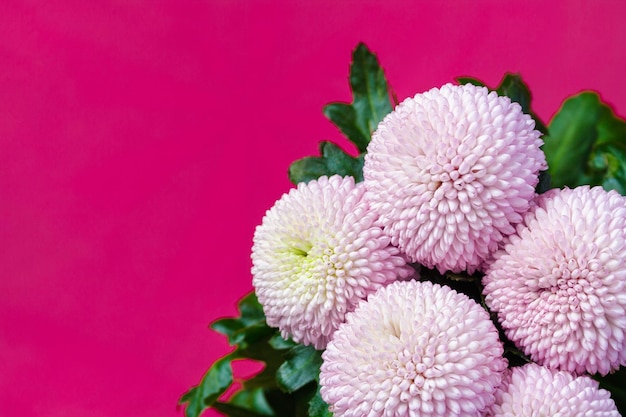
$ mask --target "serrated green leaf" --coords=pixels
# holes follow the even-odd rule
[[[364,156],[353,157],[331,142],[324,141],[320,143],[320,152],[322,156],[318,157],[306,157],[298,160],[292,163],[289,168],[289,177],[292,183],[296,184],[313,180],[325,175],[330,176],[337,174],[343,176],[350,176],[354,177],[357,183],[363,180],[362,172]]]
[[[214,321],[210,326],[212,330],[225,335],[229,337],[229,341],[234,334],[244,328],[245,328],[245,324],[241,320],[232,318],[225,318]]]
[[[268,416],[273,417],[275,415],[265,396],[264,390],[261,388],[256,388],[254,389],[242,389],[230,398],[228,402],[230,405],[238,407],[242,409],[254,412],[254,416]],[[227,414],[230,416],[234,416],[234,414]],[[220,411],[220,410],[216,407]]]
[[[530,115],[535,122],[535,129],[539,131],[543,134],[547,134],[548,130],[543,122],[531,109],[531,98],[532,98],[530,90],[526,84],[522,79],[520,75],[507,73],[502,80],[499,85],[495,90],[499,96],[508,96],[513,102],[517,102],[522,108],[523,112]]]
[[[358,125],[357,120],[357,114],[354,107],[350,104],[342,103],[331,103],[324,106],[323,111],[324,115],[336,125],[346,137],[356,144],[360,143],[364,144],[369,142],[365,134]],[[357,145],[357,147],[362,153],[361,146]]]
[[[626,149],[606,143],[595,147],[590,157],[589,165],[591,169],[591,183],[599,185],[608,190],[615,190],[621,194],[626,196]]]
[[[238,304],[240,315],[238,318],[226,318],[217,320],[210,325],[212,329],[227,336],[231,345],[240,345],[243,349],[248,345],[275,333],[275,330],[267,326],[261,305],[259,304],[255,294],[252,292],[240,300]]]
[[[255,323],[261,320],[265,321],[265,317],[262,306],[259,302],[257,297],[254,291],[253,291],[240,300],[238,304],[239,310],[241,314],[241,320],[245,323],[250,324]]]
[[[265,340],[276,332],[276,329],[271,328],[267,325],[265,321],[262,321],[249,326],[237,332],[233,336],[233,343],[239,345],[240,348],[245,348],[249,345],[254,343],[258,341],[263,341]]]
[[[278,350],[282,350],[291,348],[297,345],[298,344],[294,342],[290,339],[286,340],[277,332],[269,341],[270,346],[274,349]]]
[[[329,411],[329,406],[322,398],[320,392],[320,388],[318,384],[316,392],[312,399],[310,400],[308,413],[309,417],[331,417],[334,415]]]
[[[216,402],[212,408],[227,416],[232,417],[266,417],[270,416],[274,417],[276,414],[262,414],[249,409],[228,403],[220,402]]]
[[[244,382],[244,389],[260,388],[267,389],[279,388],[276,381],[276,372],[286,359],[285,350],[277,350],[269,343],[276,336],[274,335],[264,340],[257,342],[244,348],[239,348],[237,351],[242,358],[248,358],[265,363],[262,371],[251,378]]]
[[[531,96],[530,91],[519,75],[510,73],[505,75],[499,86],[497,87],[496,92],[501,96],[507,96],[513,101],[519,103],[524,113],[530,113],[530,108]]]
[[[377,58],[364,44],[360,43],[353,52],[349,79],[354,101],[350,104],[342,103],[332,103],[324,107],[324,115],[330,120],[356,145],[360,153],[365,152],[372,135],[379,123],[392,109],[387,81]]]
[[[481,81],[477,79],[470,77],[458,77],[455,79],[460,85],[469,84],[470,84],[481,87],[485,87],[486,85]]]
[[[598,185],[624,193],[626,186],[626,177],[623,166],[626,162],[626,121],[616,117],[610,107],[601,101],[597,93],[591,92],[584,92],[567,99],[550,122],[549,128],[550,134],[544,137],[544,150],[548,164],[553,186],[559,188],[564,186],[575,187],[583,184]]]
[[[213,405],[217,400],[228,388],[232,384],[233,380],[232,368],[231,363],[235,355],[229,354],[215,362],[207,372],[198,386],[193,388],[182,397],[180,401],[181,404],[187,403],[184,414],[188,417],[199,417],[203,410]]]
[[[279,387],[286,392],[291,393],[299,389],[310,382],[315,381],[319,375],[319,369],[322,363],[321,352],[316,350],[310,346],[298,345],[287,352],[287,360],[281,365],[276,374],[276,379]]]

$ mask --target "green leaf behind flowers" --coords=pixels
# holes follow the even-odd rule
[[[301,388],[307,384],[317,379],[319,374],[319,369],[322,363],[321,352],[310,346],[297,345],[288,351],[286,360],[279,368],[276,375],[278,384],[280,388],[287,392],[293,392]]]
[[[239,317],[221,319],[214,322],[211,326],[214,330],[227,336],[229,341],[236,349],[215,362],[209,369],[199,384],[182,396],[180,404],[186,404],[185,413],[187,417],[199,417],[205,409],[212,408],[231,417],[263,417],[306,416],[314,396],[321,363],[321,353],[311,347],[300,345],[282,338],[277,329],[268,327],[263,310],[254,293],[250,293],[238,303]],[[226,400],[222,397],[235,381],[232,369],[232,362],[241,359],[253,360],[264,363],[263,370],[248,380],[240,381],[241,387],[236,393]]]
[[[332,103],[325,106],[323,111],[327,118],[333,122],[357,147],[360,153],[365,152],[372,135],[379,123],[392,109],[387,81],[377,58],[363,43],[359,43],[353,53],[349,79],[354,101],[350,104],[342,103]]]
[[[574,187],[585,184],[602,186],[606,189],[614,189],[622,194],[626,194],[626,121],[617,117],[609,106],[601,100],[596,92],[584,92],[565,100],[559,111],[550,122],[549,133],[544,139],[544,148],[553,185],[557,187],[569,186]]]
[[[288,174],[291,182],[297,184],[300,182],[307,182],[325,175],[330,176],[337,174],[344,176],[350,176],[354,177],[356,182],[363,181],[363,176],[362,172],[364,161],[364,154],[354,157],[346,153],[334,143],[325,141],[320,143],[320,157],[306,157],[295,161],[290,165]]]
[[[353,97],[353,103],[331,103],[324,107],[324,113],[329,120],[334,123],[347,138],[356,145],[359,153],[356,157],[348,154],[335,144],[325,141],[320,144],[320,157],[306,157],[293,162],[289,168],[289,177],[292,183],[307,182],[325,175],[330,176],[337,174],[343,176],[353,176],[358,183],[363,180],[362,171],[364,160],[364,156],[372,134],[384,117],[392,111],[388,83],[376,57],[364,44],[360,43],[353,52],[349,78],[349,82]]]
[[[320,393],[320,388],[318,384],[317,391],[311,400],[309,404],[310,404],[308,412],[308,417],[332,417],[332,414],[329,409],[329,405],[325,402],[323,400]]]
[[[214,404],[221,395],[230,387],[233,382],[233,376],[231,363],[233,358],[232,355],[227,355],[214,363],[202,379],[199,385],[190,390],[181,398],[180,403],[188,403],[185,412],[188,417],[198,417],[204,409]]]

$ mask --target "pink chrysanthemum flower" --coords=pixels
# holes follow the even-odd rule
[[[362,299],[382,286],[399,278],[404,279],[415,273],[396,248],[390,245],[390,240],[375,223],[377,217],[363,197],[365,190],[362,184],[355,184],[353,177],[322,177],[318,180],[300,184],[282,197],[267,213],[255,232],[252,253],[253,284],[270,326],[278,327],[285,338],[291,336],[294,341],[322,349],[345,316]]]
[[[528,364],[507,371],[502,383],[496,392],[496,401],[485,415],[487,417],[532,417],[539,416],[562,417],[621,417],[608,391],[600,388],[598,382],[587,376],[574,376],[568,372],[552,370],[535,364]]]
[[[320,377],[321,394],[336,417],[421,416],[477,416],[493,403],[495,390],[507,365],[497,331],[485,310],[465,295],[446,287],[428,282],[405,281],[391,284],[372,295],[355,310],[338,329],[323,355]]]
[[[626,198],[613,191],[608,192],[599,187],[582,186],[574,189],[553,190],[538,197],[537,206],[528,212],[516,235],[511,235],[507,244],[494,255],[483,280],[486,303],[497,314],[507,336],[536,362],[550,368],[564,370],[579,374],[586,372],[606,374],[626,363]]]
[[[519,104],[486,89],[469,85],[457,86],[448,84],[405,100],[380,123],[368,147],[364,169],[365,183],[373,209],[379,213],[381,223],[396,245],[414,261],[431,268],[436,267],[442,274],[445,270],[474,272],[505,236],[514,232],[514,225],[520,222],[535,194],[534,189],[538,181],[538,172],[546,167],[545,157],[540,147],[543,143],[531,117],[523,113]]]

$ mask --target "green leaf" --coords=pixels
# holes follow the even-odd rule
[[[254,415],[265,416],[273,416],[275,415],[265,396],[264,390],[260,388],[253,389],[244,389],[238,392],[229,400],[229,404],[246,410],[253,411]],[[233,416],[233,413],[228,415]]]
[[[364,160],[364,155],[353,157],[345,152],[335,144],[325,141],[320,143],[320,149],[321,157],[306,157],[292,163],[289,168],[289,177],[292,183],[297,184],[301,182],[307,182],[325,175],[330,176],[337,174],[344,176],[350,176],[354,177],[356,182],[363,181],[362,171]]]
[[[266,417],[270,416],[273,417],[276,415],[274,413],[270,414],[262,414],[246,408],[234,405],[232,403],[216,402],[212,408],[230,417]]]
[[[242,329],[245,328],[245,324],[239,319],[227,318],[217,320],[210,325],[211,328],[217,332],[228,336],[230,342],[233,344],[230,339],[236,333]]]
[[[342,103],[332,103],[325,106],[323,110],[326,117],[334,123],[357,147],[360,153],[365,152],[372,134],[385,116],[392,111],[387,80],[377,58],[364,44],[359,43],[353,53],[349,79],[354,101],[350,104]]]
[[[228,318],[220,319],[211,324],[211,328],[216,331],[226,335],[231,345],[240,345],[243,349],[248,345],[275,333],[276,330],[267,326],[262,308],[253,291],[239,301],[238,305],[240,313],[240,318]]]
[[[508,96],[511,100],[520,104],[524,113],[530,113],[530,108],[531,96],[530,91],[519,75],[511,74],[510,73],[505,75],[505,76],[495,91],[497,92],[499,96]]]
[[[228,388],[232,384],[233,380],[232,368],[231,363],[235,356],[230,354],[215,362],[207,372],[198,386],[193,388],[182,397],[180,401],[181,404],[188,403],[184,413],[188,417],[199,417],[204,409],[214,404],[217,400]]]
[[[278,387],[276,380],[276,373],[280,366],[284,363],[286,356],[284,350],[278,350],[274,348],[270,342],[278,335],[278,331],[274,329],[275,333],[272,335],[248,345],[244,348],[240,346],[236,351],[241,358],[251,359],[257,361],[262,362],[264,366],[263,370],[251,378],[244,382],[244,389],[248,390],[256,388],[272,389]]]
[[[256,323],[260,321],[265,321],[265,317],[262,306],[259,302],[254,290],[246,296],[240,300],[238,304],[239,310],[241,314],[241,319],[244,323],[249,324]]]
[[[469,84],[470,84],[481,87],[485,87],[486,85],[481,81],[477,79],[470,77],[458,77],[455,79],[460,85]]]
[[[590,165],[592,180],[589,182],[601,186],[608,190],[613,189],[626,196],[626,149],[618,145],[608,144],[602,144],[596,146],[590,158]]]
[[[548,130],[543,122],[531,109],[531,95],[530,90],[526,84],[522,79],[520,75],[507,73],[502,80],[499,85],[495,90],[499,96],[508,96],[513,102],[517,102],[522,108],[523,112],[530,115],[535,122],[535,129],[539,131],[543,134],[547,134]]]
[[[593,93],[583,93],[565,100],[559,111],[550,122],[550,134],[543,138],[544,143],[543,148],[548,164],[548,171],[552,179],[552,186],[560,188],[566,185],[573,187],[583,184],[586,180],[585,169],[595,142],[598,138],[597,124],[601,118],[601,112],[600,101],[597,95]]]
[[[279,368],[276,375],[276,379],[279,386],[283,391],[290,393],[294,392],[308,383],[316,380],[319,375],[319,369],[322,363],[321,352],[316,350],[310,346],[298,345],[287,352],[287,359]]]
[[[331,417],[334,415],[329,411],[329,406],[322,398],[320,392],[320,388],[318,384],[316,392],[312,399],[310,400],[308,413],[309,417]]]
[[[626,122],[615,115],[609,106],[602,102],[596,92],[584,92],[567,99],[551,121],[549,127],[550,134],[544,137],[544,150],[548,164],[553,186],[558,187],[568,186],[575,187],[583,184],[600,185],[608,189],[615,189],[623,194],[626,190],[626,174],[624,167],[626,160]]]
[[[294,342],[290,339],[286,340],[277,332],[269,341],[270,346],[274,349],[278,350],[282,350],[292,348],[298,344]]]
[[[316,388],[315,383],[310,383],[292,393],[287,393],[280,390],[270,390],[266,392],[266,396],[272,408],[275,412],[277,416],[284,417],[307,417],[308,415],[309,402],[313,396]]]

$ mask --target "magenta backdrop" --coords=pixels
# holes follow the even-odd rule
[[[208,331],[207,324],[218,317],[235,313],[234,302],[251,288],[249,251],[254,227],[277,198],[290,187],[285,171],[292,160],[317,153],[318,142],[327,138],[348,146],[320,111],[326,102],[350,99],[346,76],[351,51],[358,41],[365,41],[379,56],[400,99],[468,74],[495,85],[506,70],[521,73],[534,91],[534,108],[547,121],[566,96],[587,88],[598,91],[626,117],[626,27],[623,23],[626,3],[603,1],[459,1],[455,2],[397,1],[168,1],[40,2],[23,0],[0,2],[0,414],[28,416],[181,416],[175,405],[181,393],[200,379],[209,363],[229,350],[223,338]]]

